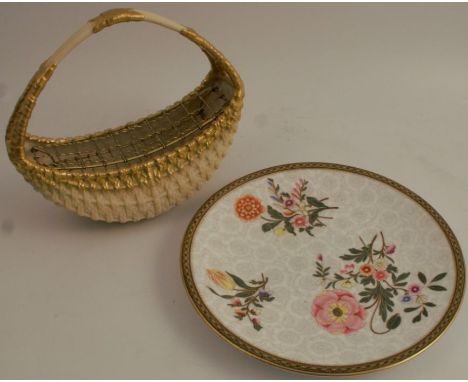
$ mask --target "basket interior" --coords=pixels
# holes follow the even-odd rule
[[[181,101],[157,113],[121,127],[78,139],[67,139],[51,143],[40,143],[30,138],[26,144],[26,154],[28,158],[43,166],[71,171],[85,172],[99,172],[123,168],[131,164],[145,161],[175,147],[206,129],[231,101],[235,90],[232,83],[222,78],[209,78],[202,86],[188,95]]]

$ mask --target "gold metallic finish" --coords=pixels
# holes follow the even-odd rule
[[[243,105],[244,87],[238,73],[222,54],[201,36],[191,29],[185,29],[179,33],[198,45],[207,56],[212,65],[211,69],[199,86],[179,101],[159,112],[121,126],[87,135],[68,138],[48,138],[27,134],[27,127],[38,98],[57,66],[45,61],[30,81],[18,102],[8,124],[6,135],[6,145],[10,159],[17,169],[34,188],[56,203],[80,214],[98,220],[125,222],[155,216],[165,211],[189,196],[211,175],[224,155],[235,131]],[[125,9],[114,9],[104,13],[92,20],[95,32],[120,22],[135,21],[144,21],[144,16],[137,11]],[[187,172],[196,173],[187,180]],[[177,196],[169,195],[176,190]]]
[[[124,8],[118,8],[106,11],[102,13],[98,16],[90,20],[94,25],[93,28],[93,33],[97,33],[105,28],[121,22],[140,21],[144,21],[144,15],[132,9]]]
[[[344,165],[316,162],[318,163],[296,163],[277,166],[261,170],[245,176],[229,184],[214,194],[201,206],[192,219],[186,231],[182,245],[181,254],[181,271],[185,286],[191,301],[196,310],[206,323],[222,338],[238,349],[260,360],[275,366],[292,371],[311,374],[332,376],[361,374],[388,368],[399,364],[416,356],[433,344],[445,331],[453,321],[460,307],[463,298],[465,286],[465,267],[461,248],[453,232],[445,221],[437,211],[419,196],[399,183],[378,174],[366,170]],[[205,215],[215,203],[225,195],[252,180],[278,172],[297,169],[325,169],[348,172],[368,177],[384,183],[405,194],[427,211],[438,224],[443,231],[450,245],[456,270],[456,277],[454,290],[449,307],[437,325],[426,336],[410,347],[391,356],[374,361],[358,364],[336,366],[302,363],[280,357],[264,351],[252,345],[234,334],[217,319],[204,303],[196,287],[191,270],[191,248],[193,239],[199,225]]]

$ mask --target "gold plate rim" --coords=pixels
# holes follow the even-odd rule
[[[431,205],[418,195],[404,186],[388,178],[373,172],[352,166],[321,162],[300,162],[274,166],[253,172],[235,180],[223,187],[207,199],[197,211],[191,220],[185,232],[182,244],[180,262],[181,270],[185,288],[195,309],[208,326],[219,336],[239,350],[259,360],[280,368],[301,373],[327,376],[350,375],[362,374],[385,369],[399,364],[413,358],[431,346],[447,329],[453,321],[462,303],[465,286],[465,268],[463,256],[460,246],[453,232],[445,220]],[[413,345],[393,355],[378,360],[356,364],[334,366],[302,363],[271,354],[252,345],[238,337],[222,324],[210,311],[204,303],[196,288],[191,269],[191,247],[194,235],[200,223],[207,212],[222,197],[245,183],[270,174],[298,169],[324,169],[348,172],[364,176],[382,182],[399,191],[409,197],[427,211],[443,231],[450,245],[456,268],[456,280],[451,302],[443,317],[429,333]]]

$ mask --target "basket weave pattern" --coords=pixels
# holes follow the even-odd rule
[[[232,87],[232,95],[225,104],[203,127],[195,124],[194,132],[172,145],[166,142],[152,151],[152,155],[141,153],[138,160],[129,161],[124,155],[119,164],[115,165],[102,160],[98,170],[85,165],[79,168],[69,168],[41,163],[33,157],[31,147],[49,150],[65,147],[77,150],[84,144],[132,129],[137,132],[143,119],[116,129],[112,129],[81,137],[52,139],[28,135],[26,129],[37,99],[58,65],[49,59],[41,66],[30,82],[17,104],[7,128],[6,142],[10,158],[24,178],[48,199],[77,213],[95,220],[114,222],[135,221],[156,216],[166,211],[190,196],[208,179],[226,153],[236,129],[243,103],[243,84],[237,72],[221,53],[202,37],[189,28],[184,28],[178,32],[198,45],[210,60],[212,69],[198,88],[171,107],[182,107],[201,90],[222,79]],[[94,33],[115,23],[132,20],[121,16],[128,10],[118,10],[111,14],[103,14],[102,19],[94,19],[89,22],[101,27],[92,29]],[[109,154],[116,147],[108,147]]]

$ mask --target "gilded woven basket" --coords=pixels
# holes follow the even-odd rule
[[[153,217],[164,212],[190,196],[215,170],[230,144],[240,117],[244,93],[242,81],[236,71],[220,52],[196,32],[177,23],[152,13],[128,9],[112,9],[91,20],[66,41],[52,56],[43,63],[31,80],[18,102],[9,122],[6,134],[6,143],[9,156],[17,169],[32,186],[47,198],[83,216],[109,222],[127,222]],[[27,126],[38,97],[61,60],[76,46],[94,33],[114,24],[129,21],[147,21],[175,30],[199,46],[211,62],[211,70],[199,86],[178,102],[157,113],[117,128],[79,137],[54,139],[34,136],[27,133]]]

